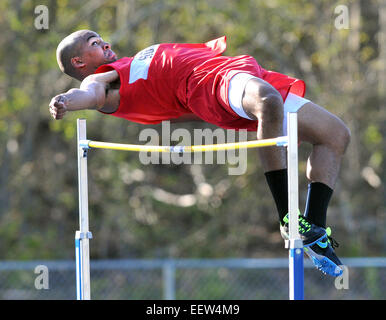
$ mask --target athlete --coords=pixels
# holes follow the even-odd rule
[[[336,116],[309,100],[305,99],[305,81],[264,69],[253,57],[246,55],[231,57],[221,55],[226,49],[226,38],[222,37],[202,44],[189,44],[167,43],[150,46],[131,57],[118,58],[111,48],[95,31],[81,30],[69,35],[60,42],[57,49],[57,59],[60,69],[66,74],[81,81],[81,87],[53,97],[48,108],[53,118],[59,120],[69,111],[89,109],[143,124],[154,124],[166,120],[202,120],[226,129],[244,129],[257,132],[257,140],[283,136],[286,131],[286,115],[289,111],[298,113],[298,130],[299,140],[312,144],[312,150],[308,158],[306,175],[309,182],[305,214],[299,214],[299,232],[303,241],[305,251],[317,268],[328,275],[337,276],[343,273],[342,264],[334,250],[337,244],[330,236],[331,230],[326,226],[327,210],[338,175],[341,161],[350,139],[350,132],[346,125]],[[267,182],[278,210],[281,235],[288,240],[288,203],[286,157],[285,148],[268,147],[258,149]]]

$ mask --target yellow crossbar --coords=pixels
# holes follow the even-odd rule
[[[185,152],[194,152],[213,151],[234,149],[249,148],[254,148],[272,146],[282,146],[286,145],[288,140],[286,136],[269,139],[240,142],[219,144],[205,145],[181,146],[159,146],[141,145],[125,144],[113,143],[94,141],[87,141],[86,145],[90,148],[106,149],[115,150],[129,151],[146,152],[174,152],[178,153]]]

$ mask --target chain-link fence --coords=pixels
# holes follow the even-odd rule
[[[259,299],[288,299],[288,259],[281,258],[277,259],[222,259],[142,260],[113,260],[91,261],[91,299],[129,299],[139,300],[162,299],[191,299],[195,300],[206,299],[252,300]],[[75,261],[46,261],[12,262],[8,261],[0,263],[0,299],[54,299],[76,299],[75,272]],[[309,261],[305,261],[305,299],[386,299],[386,258],[352,258],[341,260],[347,267],[347,273],[341,278],[337,279],[323,275],[312,266]],[[47,270],[46,279],[44,274]]]

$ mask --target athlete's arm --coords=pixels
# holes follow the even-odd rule
[[[49,106],[51,115],[53,118],[58,120],[63,118],[64,114],[68,111],[73,111],[89,109],[100,110],[107,104],[111,104],[109,97],[106,93],[109,83],[116,81],[119,77],[118,73],[114,70],[98,74],[93,74],[85,78],[82,82],[79,89],[71,89],[67,92],[56,96],[52,99]]]

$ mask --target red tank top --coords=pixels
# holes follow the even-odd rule
[[[133,57],[126,57],[109,64],[100,66],[95,73],[101,73],[115,69],[120,77],[121,86],[119,91],[120,95],[120,103],[118,109],[111,115],[144,124],[155,124],[162,121],[180,117],[184,114],[193,113],[205,121],[219,126],[226,129],[239,129],[256,130],[258,122],[239,117],[229,105],[228,97],[229,81],[237,72],[246,72],[263,79],[273,85],[282,95],[284,102],[289,91],[304,97],[305,89],[304,81],[274,72],[263,69],[253,57],[247,56],[228,57],[220,55],[226,50],[226,38],[222,37],[203,44],[159,44],[151,46],[141,51]]]
[[[151,46],[139,52],[133,57],[124,57],[110,64],[100,66],[95,73],[102,73],[115,69],[120,77],[121,86],[119,91],[120,95],[120,103],[116,112],[111,115],[144,124],[154,124],[166,120],[179,117],[192,111],[186,106],[187,80],[193,69],[209,59],[221,55],[226,49],[225,36],[203,44],[159,44]]]

